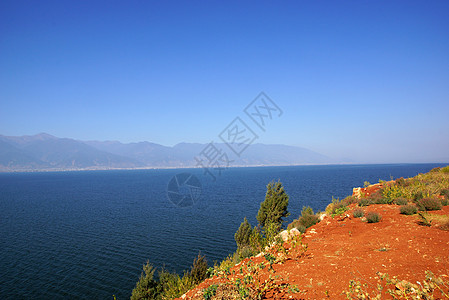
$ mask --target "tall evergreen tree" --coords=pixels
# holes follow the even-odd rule
[[[288,208],[289,197],[280,181],[276,182],[272,181],[267,186],[267,190],[265,200],[261,203],[260,208],[257,215],[257,219],[259,224],[262,228],[266,228],[270,224],[276,225],[280,228],[282,227],[283,219],[284,218],[290,215],[287,208]]]

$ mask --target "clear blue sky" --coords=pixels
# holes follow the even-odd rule
[[[0,1],[0,135],[20,135],[44,132],[58,136],[86,140],[150,141],[166,145],[173,145],[179,142],[201,142],[218,141],[218,134],[237,116],[244,117],[243,108],[263,90],[283,109],[284,114],[270,123],[257,141],[301,146],[338,158],[345,157],[364,162],[420,162],[449,160],[449,1],[284,1],[280,4],[274,1],[235,2],[227,1],[88,1],[4,1]]]

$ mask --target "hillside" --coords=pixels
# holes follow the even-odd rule
[[[60,138],[44,133],[30,136],[6,136],[0,135],[0,171],[31,171],[54,170],[105,169],[161,168],[198,167],[198,161],[194,158],[205,159],[200,154],[209,144],[191,143],[180,143],[172,147],[165,146],[150,142],[126,143],[115,141],[82,141],[66,138]],[[313,164],[336,163],[337,161],[320,154],[304,148],[282,145],[272,145],[256,144],[250,145],[240,157],[233,154],[226,144],[215,143],[215,147],[228,156],[228,160],[222,158],[219,162],[221,167],[234,166],[261,166]],[[211,166],[217,167],[211,162]]]
[[[327,207],[326,212],[315,216],[322,221],[306,229],[299,226],[314,215],[307,215],[307,210],[288,227],[292,228],[290,238],[285,238],[261,254],[247,258],[234,265],[235,255],[215,267],[213,276],[185,294],[180,299],[375,299],[433,299],[429,295],[448,298],[449,292],[449,205],[449,166],[407,179],[401,178],[391,182],[384,182],[354,191],[354,195],[341,200],[335,200]],[[306,232],[301,235],[295,227],[301,230]],[[380,218],[375,218],[376,212]]]

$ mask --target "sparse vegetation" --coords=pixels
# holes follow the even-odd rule
[[[373,203],[370,201],[371,200],[366,198],[362,198],[358,201],[358,205],[362,207],[371,205]]]
[[[411,204],[406,204],[408,205],[402,205],[400,208],[400,212],[401,214],[410,215],[416,214],[418,210],[416,206]]]
[[[425,197],[427,198],[423,198],[417,201],[416,204],[419,210],[424,211],[440,210],[442,208],[442,204],[440,199],[432,197]]]
[[[380,221],[381,219],[381,215],[376,212],[368,212],[366,215],[366,219],[368,223],[376,223]]]
[[[383,299],[383,295],[388,295],[394,299],[442,299],[439,297],[449,298],[449,282],[445,276],[445,278],[436,276],[430,271],[426,271],[425,275],[425,279],[420,282],[413,283],[405,280],[401,280],[396,277],[391,278],[388,274],[378,272],[377,275],[378,281],[377,288],[377,292],[368,292],[368,284],[362,284],[358,281],[352,280],[349,283],[349,290],[343,293],[347,299]]]
[[[326,213],[333,216],[341,214],[349,209],[347,208],[348,203],[353,201],[353,199],[352,197],[348,197],[342,200],[338,199],[339,198],[335,199],[334,197],[332,197],[332,201],[326,208]]]
[[[261,204],[257,216],[258,225],[253,228],[245,217],[234,236],[238,250],[219,263],[215,263],[214,268],[208,268],[206,258],[200,255],[195,259],[190,270],[181,276],[163,269],[158,273],[159,279],[154,279],[155,269],[147,262],[133,292],[131,299],[170,299],[180,296],[211,275],[217,276],[225,281],[210,286],[202,290],[199,296],[206,299],[261,299],[270,291],[276,291],[280,293],[300,293],[298,287],[290,285],[286,279],[276,274],[276,265],[282,264],[288,259],[295,259],[301,257],[307,249],[307,245],[302,243],[302,235],[296,236],[284,244],[279,235],[284,220],[289,214],[287,209],[289,198],[280,182],[269,182],[265,199]],[[426,211],[437,210],[449,204],[449,167],[437,168],[426,174],[421,174],[409,179],[399,178],[393,181],[382,182],[383,186],[373,193],[362,193],[360,199],[351,196],[340,200],[332,197],[332,202],[326,208],[326,213],[332,217],[342,214],[347,211],[352,203],[357,203],[359,207],[354,208],[352,215],[356,218],[365,217],[367,223],[378,223],[382,218],[379,213],[372,211],[366,213],[361,207],[377,204],[393,204],[400,205],[399,210],[401,214],[408,215],[418,214],[418,224],[438,228],[442,230],[449,230],[449,216],[427,213]],[[387,275],[379,273],[379,294],[390,295],[395,299],[405,298],[412,299],[431,299],[437,290],[449,298],[448,282],[435,277],[429,272],[426,276],[426,281],[418,286],[408,282],[391,279]],[[320,219],[311,207],[307,206],[302,209],[300,217],[289,224],[288,229],[296,228],[303,233],[310,227],[318,223]],[[372,299],[365,286],[355,281],[351,281],[349,291],[345,292],[348,299]],[[263,263],[254,263],[252,256],[262,252]],[[386,251],[390,249],[386,243],[377,251]],[[338,218],[343,226],[346,221],[346,216]],[[415,216],[407,220],[416,221]],[[241,262],[240,268],[234,266]],[[297,251],[296,257],[291,255]],[[250,259],[243,262],[246,257]]]
[[[356,218],[360,218],[364,216],[364,212],[363,209],[358,208],[353,211],[353,216]]]
[[[309,206],[305,207],[303,207],[300,218],[298,219],[299,225],[301,225],[305,227],[306,228],[308,228],[318,223],[319,221],[319,217],[314,214],[313,209]]]
[[[160,270],[158,274],[160,279],[155,281],[154,274],[156,270],[148,261],[143,267],[143,271],[136,285],[132,292],[131,298],[132,300],[153,299],[172,299],[180,296],[187,291],[191,289],[208,277],[208,270],[207,261],[205,257],[200,254],[194,261],[190,271],[184,273],[182,277],[176,273],[172,273],[164,269]]]
[[[418,175],[412,178],[404,179],[397,179],[393,184],[389,184],[384,187],[382,193],[384,197],[392,200],[393,201],[398,198],[411,199],[416,202],[421,199],[444,193],[444,190],[449,189],[449,166],[443,168],[432,170],[432,172]]]
[[[397,198],[396,200],[395,198],[394,204],[399,205],[406,205],[408,204],[408,200],[403,198]]]

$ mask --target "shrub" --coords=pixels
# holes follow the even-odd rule
[[[408,215],[412,215],[417,213],[417,208],[416,206],[411,204],[406,204],[408,205],[402,205],[400,208],[400,213],[403,214]]]
[[[368,206],[372,204],[372,201],[371,203],[370,199],[363,198],[358,201],[358,205],[362,207],[364,206]]]
[[[395,181],[395,184],[401,186],[405,186],[406,184],[406,182],[404,178],[402,177],[401,178],[397,178]]]
[[[326,213],[330,215],[333,215],[338,214],[343,212],[347,210],[346,207],[347,206],[343,201],[342,199],[341,201],[337,198],[336,200],[333,196],[332,198],[332,203],[329,204],[326,208]],[[337,212],[338,209],[338,213]]]
[[[388,203],[392,203],[395,199],[406,196],[404,194],[404,187],[394,184],[387,184],[382,190],[382,197],[388,199]]]
[[[373,198],[372,202],[374,202],[376,204],[390,204],[394,201],[393,200],[382,197],[375,197],[377,198]]]
[[[448,166],[441,168],[440,171],[444,173],[449,173],[449,166]]]
[[[345,198],[341,201],[344,206],[347,206],[353,203],[356,203],[358,199],[357,198],[352,196],[349,196]]]
[[[139,280],[136,285],[132,292],[131,300],[144,299],[156,299],[159,293],[158,285],[157,281],[154,280],[154,276],[155,268],[147,261],[146,265],[143,266],[143,271],[140,276]]]
[[[193,264],[189,273],[188,274],[193,280],[196,284],[200,283],[208,277],[207,275],[208,267],[207,260],[205,256],[203,256],[199,253],[197,258],[194,259]]]
[[[441,201],[439,199],[431,197],[426,197],[428,198],[424,198],[417,201],[417,205],[418,209],[422,211],[426,210],[427,211],[436,210],[440,210],[442,207]]]
[[[245,246],[243,247],[238,249],[238,252],[240,260],[242,260],[246,258],[250,257],[256,254],[253,249],[249,246]]]
[[[376,223],[380,221],[381,220],[381,216],[376,212],[368,212],[366,216],[367,222],[370,223]]]
[[[179,297],[189,290],[195,287],[195,283],[193,279],[188,273],[184,273],[182,277],[176,273],[172,273],[163,269],[159,273],[159,286],[161,289],[160,297],[154,299],[173,299]],[[146,297],[142,299],[147,299]]]
[[[393,201],[383,196],[382,190],[379,190],[367,197],[367,198],[371,203],[378,204],[389,204]]]
[[[343,213],[349,209],[347,206],[343,206],[335,210],[335,214],[334,212],[333,216],[342,214]]]
[[[424,198],[424,195],[422,191],[420,191],[416,192],[413,196],[413,199],[415,202],[420,200]]]
[[[319,222],[319,218],[315,215],[307,215],[299,217],[299,225],[305,226],[303,227],[308,228],[318,223]]]
[[[449,199],[447,198],[445,198],[441,200],[442,207],[443,206],[448,206],[449,204]]]
[[[313,209],[309,206],[305,207],[307,206],[303,206],[301,213],[301,216],[309,215],[313,215],[314,213]]]
[[[301,215],[298,220],[298,223],[306,228],[308,228],[318,223],[319,222],[319,218],[314,214],[313,209],[309,206],[305,207],[303,207],[301,214]]]
[[[406,205],[408,204],[408,200],[403,198],[398,198],[393,202],[397,205]]]
[[[353,215],[355,218],[359,218],[364,216],[364,211],[362,209],[358,208],[353,211]]]
[[[295,227],[297,228],[299,232],[304,233],[305,233],[307,228],[304,226],[300,224],[297,226]]]

